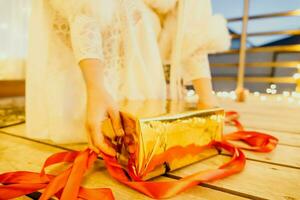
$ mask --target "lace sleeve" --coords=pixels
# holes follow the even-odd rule
[[[186,84],[193,80],[195,80],[201,78],[211,78],[210,66],[209,65],[208,55],[204,53],[199,53],[201,54],[196,54],[184,60],[183,61],[183,65],[182,72],[184,83]]]
[[[183,79],[186,84],[193,80],[200,78],[211,78],[208,57],[208,53],[200,51],[199,52],[195,52],[188,54],[182,54],[181,63],[182,61],[182,75]],[[176,32],[177,20],[176,12],[170,12],[165,19],[163,24],[163,28],[160,35],[159,45],[160,45],[161,56],[163,59],[164,63],[170,63],[170,60],[174,38],[174,33]],[[190,47],[186,46],[188,47],[183,48],[185,53]]]
[[[79,15],[74,17],[70,23],[71,38],[73,51],[77,62],[80,62],[81,60],[91,58],[103,60],[103,55],[102,40],[101,36],[100,27],[96,20],[94,19],[90,16],[83,15]]]
[[[65,1],[57,0],[49,0],[50,5],[55,12],[57,16],[63,19],[68,27],[69,33],[67,34],[71,43],[71,45],[76,61],[79,62],[84,59],[91,58],[99,59],[103,60],[103,54],[102,37],[100,27],[100,25],[97,21],[92,11],[93,4],[91,0],[63,0]]]

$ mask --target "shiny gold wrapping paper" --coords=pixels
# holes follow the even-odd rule
[[[122,103],[121,109],[121,116],[127,142],[121,141],[117,142],[118,150],[118,160],[122,165],[127,166],[129,157],[133,155],[134,159],[135,172],[144,180],[163,174],[167,171],[171,171],[198,161],[218,153],[217,149],[207,149],[198,155],[191,155],[187,154],[176,159],[169,163],[165,163],[157,167],[150,172],[145,173],[147,168],[151,163],[154,157],[160,155],[169,149],[178,146],[185,147],[192,144],[199,146],[205,146],[213,140],[221,140],[222,136],[224,117],[224,110],[220,108],[208,109],[198,109],[196,104],[184,102],[166,101],[128,101]],[[112,135],[113,128],[110,123],[104,123],[103,128],[104,135]]]

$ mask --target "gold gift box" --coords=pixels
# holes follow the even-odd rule
[[[117,157],[119,162],[126,167],[128,166],[129,158],[134,158],[133,163],[135,175],[144,180],[145,180],[188,165],[214,155],[218,153],[217,149],[212,148],[206,149],[202,152],[196,155],[192,155],[187,153],[183,155],[171,155],[177,158],[169,162],[165,162],[149,171],[149,167],[154,158],[159,156],[168,150],[175,147],[180,147],[184,148],[192,144],[199,146],[204,146],[208,144],[213,140],[221,140],[223,130],[224,114],[224,110],[220,108],[206,109],[198,109],[195,103],[168,101],[126,101],[122,103],[120,108],[122,121],[126,137],[118,140],[115,144],[118,150]],[[113,134],[113,129],[108,119],[102,126],[103,133],[108,136]]]

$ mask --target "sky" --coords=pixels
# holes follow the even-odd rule
[[[300,29],[300,16],[295,16],[291,17],[279,17],[266,19],[249,20],[248,33],[255,32],[274,31],[283,30],[287,30]],[[250,16],[254,15],[271,13],[278,12],[290,11],[291,10],[300,9],[300,0],[250,0],[250,8],[249,10]],[[216,13],[223,14],[226,18],[241,17],[243,14],[243,0],[212,0],[213,12]],[[249,38],[250,43],[255,46],[259,46],[273,41],[287,37],[286,35],[282,35],[278,36],[265,36],[255,37]],[[237,33],[241,32],[242,27],[240,22],[233,22],[229,24],[229,28]]]

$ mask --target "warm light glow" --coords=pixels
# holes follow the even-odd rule
[[[286,97],[290,96],[290,92],[286,91],[285,91],[282,93],[284,97]]]
[[[295,92],[283,91],[283,93],[281,94],[277,94],[277,86],[274,84],[270,85],[270,88],[266,89],[266,91],[268,94],[261,93],[257,91],[256,91],[251,94],[255,97],[259,98],[260,101],[263,102],[269,103],[273,101],[273,102],[284,103],[288,103],[293,105],[300,106],[300,92]],[[228,98],[234,100],[238,99],[235,91],[225,92],[227,91],[220,91],[215,94],[220,98],[224,99]]]
[[[277,94],[277,90],[276,89],[272,89],[271,92],[271,94]]]
[[[300,73],[295,73],[293,76],[293,78],[297,80],[300,79]]]
[[[297,93],[296,92],[292,92],[291,95],[293,97],[297,97]]]
[[[276,99],[276,101],[280,102],[281,100],[282,102],[282,97],[280,96],[279,95]]]
[[[260,99],[262,101],[266,101],[267,100],[267,96],[261,96]]]
[[[234,100],[236,100],[237,97],[235,91],[231,91],[229,94],[230,98]]]
[[[224,97],[225,98],[229,96],[229,93],[225,91],[223,92],[222,93],[222,97]]]
[[[293,103],[295,101],[294,98],[290,97],[288,99],[288,103]]]
[[[187,96],[190,97],[195,95],[195,91],[193,90],[188,90],[187,92]]]
[[[278,87],[274,84],[271,84],[270,88],[272,89],[276,89]]]
[[[257,97],[261,94],[260,93],[256,91],[255,93],[254,91],[254,96]]]
[[[296,98],[300,98],[300,93],[298,92],[292,92],[292,97]]]

